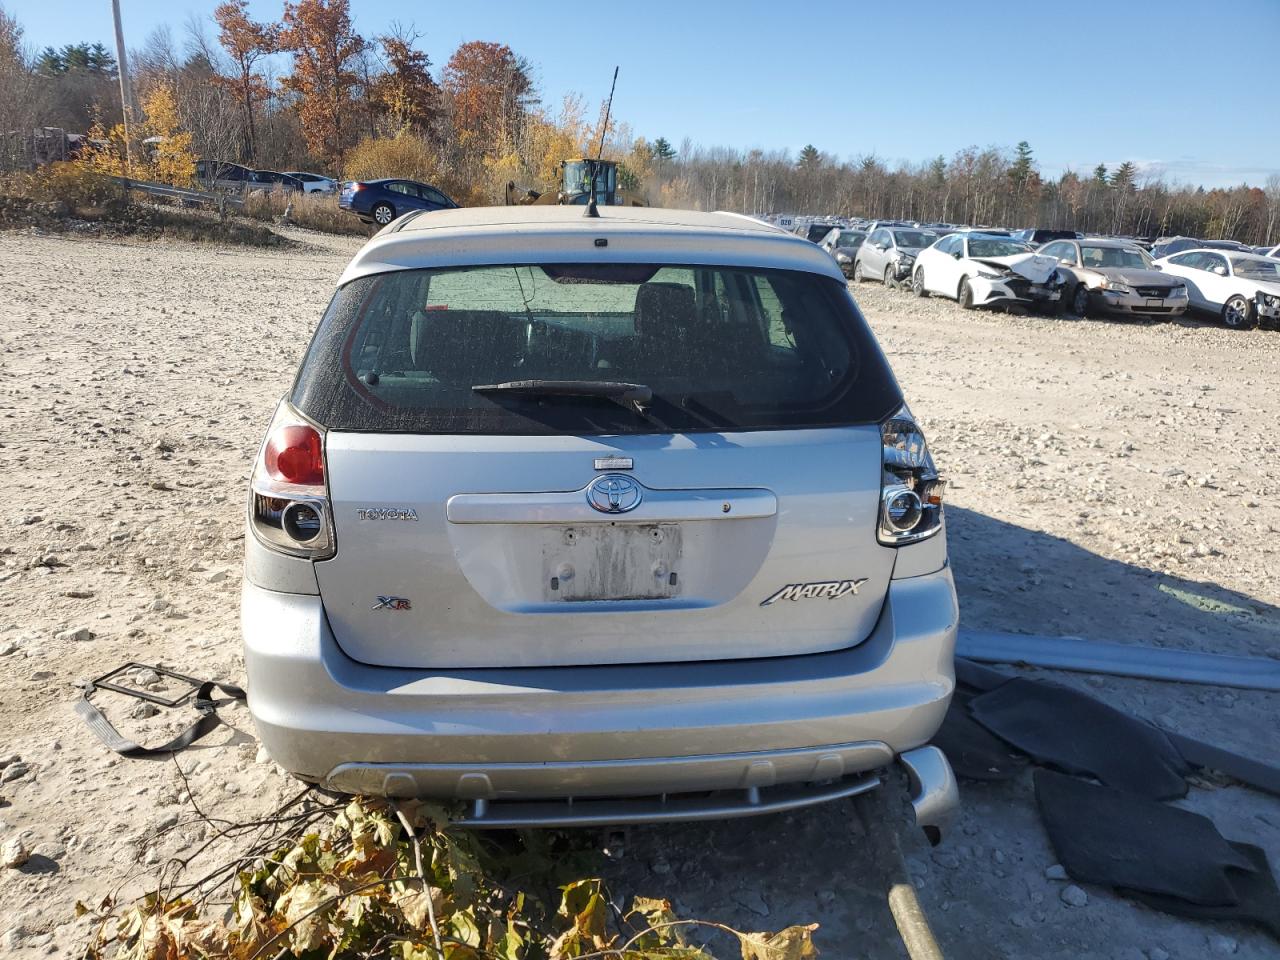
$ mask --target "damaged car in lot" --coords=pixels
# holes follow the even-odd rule
[[[1212,249],[1203,249],[1179,253],[1155,262],[1163,272],[1186,281],[1191,308],[1214,314],[1228,327],[1237,329],[1250,328],[1264,321],[1274,326],[1280,319],[1280,260],[1251,253],[1236,253]]]
[[[885,357],[832,258],[814,245],[742,216],[653,209],[524,206],[409,213],[378,233],[352,259],[268,428],[249,481],[242,619],[249,706],[265,749],[285,770],[337,792],[458,800],[466,826],[509,827],[717,819],[797,808],[874,789],[895,760],[906,766],[919,825],[938,828],[959,802],[954,776],[932,739],[952,698],[958,609],[945,539],[942,478]]]
[[[867,233],[863,230],[839,228],[832,229],[823,239],[819,245],[834,257],[846,277],[851,277],[853,269],[853,264],[857,251],[867,237]]]
[[[938,239],[938,235],[928,231],[903,227],[878,227],[870,232],[855,254],[851,276],[855,282],[871,279],[882,281],[886,286],[894,286],[910,277],[917,254]]]
[[[1176,316],[1187,312],[1189,300],[1186,285],[1183,281],[1156,268],[1152,259],[1144,250],[1127,241],[1091,237],[1085,240],[1058,240],[1040,247],[1039,254],[1056,259],[1067,281],[1063,303],[1075,316],[1086,317],[1091,311],[1111,314],[1153,316]]]
[[[1037,254],[1027,245],[1011,238],[977,233],[956,233],[943,238],[917,256],[912,276],[912,289],[919,296],[940,295],[955,299],[964,310],[984,306],[1056,308],[1061,298],[1065,278],[1055,259]]]

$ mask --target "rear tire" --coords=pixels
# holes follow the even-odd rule
[[[376,225],[382,227],[392,222],[396,216],[394,208],[388,203],[380,202],[373,207],[371,213]]]
[[[861,263],[860,261],[855,260],[852,272],[852,279],[854,283],[862,283],[864,280]]]
[[[962,310],[973,310],[975,305],[971,288],[967,277],[961,280],[958,291],[957,297],[957,301]]]
[[[912,284],[912,290],[917,297],[922,298],[927,298],[929,293],[924,284],[924,275],[921,267],[915,271]]]
[[[1089,290],[1082,284],[1077,284],[1073,291],[1071,299],[1071,311],[1073,315],[1082,319],[1087,317],[1089,302]]]
[[[1222,322],[1230,329],[1251,329],[1255,324],[1255,319],[1253,315],[1253,305],[1249,300],[1238,294],[1228,299],[1222,309]]]

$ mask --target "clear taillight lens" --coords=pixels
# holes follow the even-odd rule
[[[941,530],[942,505],[946,482],[938,476],[923,433],[906,405],[881,424],[882,444],[882,486],[877,540],[883,545],[898,546],[926,539]]]
[[[332,557],[335,545],[325,477],[323,430],[306,419],[284,400],[279,406],[269,428],[251,477],[249,519],[254,535],[268,548],[291,555],[316,560]]]

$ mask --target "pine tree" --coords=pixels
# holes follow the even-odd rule
[[[1124,161],[1111,176],[1110,181],[1111,186],[1117,189],[1128,192],[1135,188],[1136,168],[1132,162]]]
[[[798,166],[803,169],[811,169],[815,168],[821,164],[822,160],[821,154],[815,146],[811,144],[807,144],[800,152]]]
[[[1009,170],[1009,177],[1015,185],[1020,187],[1027,182],[1033,172],[1033,157],[1032,150],[1028,142],[1024,140],[1018,143],[1016,147],[1016,157]]]
[[[676,151],[669,142],[663,137],[659,137],[652,143],[652,155],[655,159],[663,161],[674,159],[676,155]]]

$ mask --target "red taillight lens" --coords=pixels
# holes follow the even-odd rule
[[[359,192],[365,188],[365,184],[358,182],[352,183],[352,192]]]
[[[315,429],[307,425],[290,424],[277,428],[268,439],[264,451],[264,466],[268,475],[275,480],[301,485],[319,485],[324,483],[324,466],[321,437]]]

